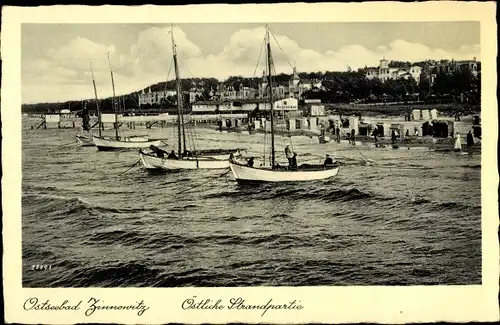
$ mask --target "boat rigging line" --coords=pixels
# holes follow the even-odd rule
[[[69,143],[59,145],[58,147],[62,147],[76,144],[78,143],[78,140],[74,140],[76,141],[73,141]]]
[[[259,67],[260,61],[264,47],[264,46],[266,42],[266,37],[264,37],[263,40],[260,50],[259,55],[255,69],[253,74],[252,79],[255,78],[258,67]]]
[[[171,71],[173,64],[173,56],[170,61],[169,69],[167,74],[167,78],[166,78],[164,90],[165,92],[165,94],[168,89],[167,87]]]
[[[358,152],[365,160],[365,162],[370,163],[374,161],[370,159],[368,159],[365,155],[364,156],[361,152],[355,145],[354,147]]]
[[[131,170],[133,168],[139,163],[141,162],[140,158],[138,161],[131,166],[126,170],[123,172],[117,175],[120,176]]]
[[[287,56],[281,47],[274,34],[270,29],[268,26],[268,29],[271,35],[275,41],[278,46],[278,47],[282,52],[285,57],[285,58],[292,69],[294,68],[291,63]]]

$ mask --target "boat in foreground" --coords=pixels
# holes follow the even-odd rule
[[[172,170],[211,169],[229,169],[229,157],[237,153],[241,149],[225,149],[217,148],[201,150],[189,150],[186,143],[190,135],[193,142],[191,148],[195,148],[194,141],[195,137],[193,133],[190,134],[185,132],[195,132],[187,127],[190,125],[184,121],[184,102],[182,94],[182,84],[179,72],[176,47],[173,34],[173,28],[171,24],[172,51],[175,75],[177,99],[177,137],[178,143],[176,156],[173,150],[169,153],[160,149],[152,148],[154,153],[147,153],[140,151],[140,160],[145,168],[150,172]]]
[[[268,82],[267,80],[268,102],[270,107],[271,135],[271,163],[269,167],[253,167],[253,157],[248,161],[247,165],[238,162],[234,159],[230,159],[229,164],[231,170],[238,184],[274,183],[297,182],[311,181],[328,179],[337,175],[340,167],[336,164],[326,162],[322,165],[303,164],[297,167],[296,160],[292,166],[292,162],[296,155],[293,155],[293,159],[289,159],[290,166],[286,167],[279,166],[276,162],[275,151],[275,142],[273,92],[273,80],[272,78],[273,64],[271,53],[269,30],[266,25],[267,61]]]
[[[149,148],[151,145],[156,146],[162,146],[162,140],[150,140],[146,137],[123,137],[119,140],[108,138],[93,136],[93,141],[98,150],[103,151],[121,150],[134,149]]]
[[[319,180],[324,180],[336,176],[339,170],[338,166],[327,167],[322,165],[305,165],[299,166],[297,170],[290,170],[285,167],[272,169],[271,167],[266,169],[261,167],[257,168],[244,165],[234,161],[228,163],[238,184],[252,184],[265,183],[288,182],[295,182]]]

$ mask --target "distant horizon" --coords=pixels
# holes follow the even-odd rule
[[[22,104],[53,103],[94,98],[90,68],[92,62],[99,99],[112,97],[112,91],[107,56],[110,52],[117,95],[125,95],[157,83],[172,79],[170,26],[165,24],[23,24],[21,30]],[[299,73],[307,71],[315,72],[356,70],[368,66],[377,66],[380,59],[415,62],[427,60],[453,59],[458,60],[481,60],[479,22],[365,22],[361,23],[282,23],[270,24],[271,36],[276,73],[291,74],[294,64]],[[174,26],[174,34],[178,51],[180,72],[183,79],[206,78],[226,79],[230,76],[261,77],[265,58],[262,52],[265,30],[262,24],[248,23],[193,24],[179,24]]]

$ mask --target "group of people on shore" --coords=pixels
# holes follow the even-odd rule
[[[475,144],[474,140],[474,136],[471,130],[470,129],[466,136],[466,144],[468,149],[470,149]],[[461,135],[457,132],[455,136],[454,151],[461,151],[462,149]]]

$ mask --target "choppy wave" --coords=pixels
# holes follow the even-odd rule
[[[294,146],[301,161],[321,161],[328,152],[344,165],[339,175],[333,180],[282,185],[240,186],[229,175],[222,177],[222,171],[181,172],[152,175],[138,168],[122,173],[138,160],[137,152],[103,153],[94,149],[54,145],[68,143],[75,137],[66,130],[44,130],[43,136],[39,131],[27,130],[23,136],[23,185],[22,189],[23,285],[29,287],[146,287],[214,286],[381,285],[478,284],[481,280],[481,243],[480,156],[459,157],[415,150],[373,150],[336,143],[321,145],[301,136]],[[197,137],[203,146],[231,148],[235,142],[250,153],[262,153],[262,135],[247,136],[210,130],[205,137]],[[29,271],[32,264],[51,264],[53,269],[44,273]]]

